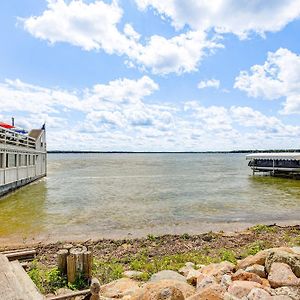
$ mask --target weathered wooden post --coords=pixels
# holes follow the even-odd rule
[[[68,250],[64,249],[62,249],[57,252],[57,257],[58,267],[59,271],[63,274],[67,274],[67,262]]]
[[[73,283],[77,280],[76,279],[82,276],[87,280],[91,279],[92,273],[92,251],[88,251],[85,246],[78,245],[73,247],[70,243],[63,246],[63,249],[59,250],[57,253],[58,268],[62,274],[66,274],[67,276],[68,282]]]

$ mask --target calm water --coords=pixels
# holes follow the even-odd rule
[[[219,230],[235,224],[248,224],[284,221],[298,221],[300,214],[300,181],[257,176],[253,177],[243,154],[50,154],[48,158],[48,178],[28,186],[3,199],[0,203],[0,239],[7,239],[66,239],[70,237],[112,237],[152,233],[199,232],[217,226]]]

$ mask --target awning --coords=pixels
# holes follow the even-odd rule
[[[0,127],[6,128],[7,129],[11,129],[15,127],[11,125],[6,123],[0,122]]]
[[[247,155],[246,154],[246,159],[249,160],[256,159],[260,159],[279,160],[300,160],[300,153],[294,152],[282,152],[278,153],[255,153]]]

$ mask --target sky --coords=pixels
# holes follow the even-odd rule
[[[28,129],[41,127],[46,121],[48,150],[143,151],[214,151],[252,149],[283,149],[300,148],[300,0],[213,0],[47,0],[10,0],[0,2],[0,121],[9,122],[14,115],[17,127]]]

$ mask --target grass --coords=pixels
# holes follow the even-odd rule
[[[33,261],[29,270],[28,273],[29,276],[41,292],[45,294],[50,293],[54,293],[57,289],[65,287],[74,290],[79,290],[87,287],[87,281],[80,275],[73,284],[68,283],[66,276],[61,274],[57,268],[45,269],[39,265],[37,261]]]
[[[252,232],[257,233],[266,233],[277,232],[277,227],[273,226],[266,225],[260,224],[254,226],[249,228]]]

